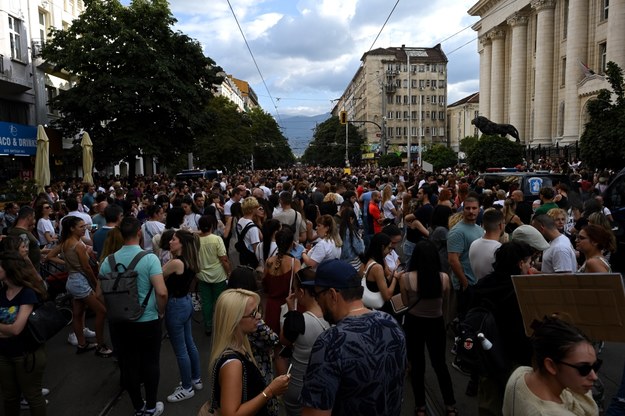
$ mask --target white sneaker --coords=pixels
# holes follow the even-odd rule
[[[94,338],[96,337],[96,333],[90,329],[86,327],[83,329],[83,333],[86,338]]]
[[[195,394],[193,388],[188,389],[188,390],[182,387],[183,386],[178,386],[172,394],[167,397],[167,401],[170,402],[179,402],[190,398],[194,396]]]
[[[73,346],[77,346],[78,344],[78,342],[76,334],[72,331],[69,335],[67,339],[67,342]]]
[[[146,416],[160,416],[164,411],[164,406],[163,402],[156,402],[156,405],[154,409],[145,409],[143,415]]]
[[[192,380],[192,385],[195,390],[202,390],[203,388],[203,384],[201,378],[199,378],[195,380]]]

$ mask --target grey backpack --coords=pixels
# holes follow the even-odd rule
[[[107,316],[109,320],[114,322],[127,321],[135,321],[141,317],[144,312],[152,292],[154,286],[151,286],[146,296],[141,303],[139,299],[137,283],[138,272],[134,270],[140,260],[149,253],[145,251],[140,251],[133,259],[127,267],[121,263],[116,263],[113,253],[107,257],[110,268],[110,272],[98,276],[100,280],[101,287],[107,310]]]

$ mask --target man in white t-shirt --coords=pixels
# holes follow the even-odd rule
[[[224,238],[227,240],[226,243],[230,240],[233,223],[233,220],[231,210],[233,204],[240,201],[242,196],[242,192],[237,186],[231,190],[232,193],[230,198],[224,205],[225,228],[224,233]],[[228,244],[225,245],[228,247]]]
[[[469,259],[474,276],[478,280],[489,274],[494,270],[493,265],[495,258],[495,253],[501,245],[500,239],[505,227],[503,214],[499,209],[492,208],[486,210],[483,215],[482,227],[486,230],[484,236],[472,242],[469,251]]]
[[[564,234],[560,234],[553,219],[544,213],[533,218],[532,224],[545,238],[549,243],[549,248],[543,252],[543,256],[541,270],[542,273],[571,273],[577,271],[577,262],[575,252],[569,239]]]

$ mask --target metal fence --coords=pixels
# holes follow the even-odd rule
[[[527,146],[525,150],[525,159],[529,161],[531,160],[535,162],[539,159],[563,160],[567,162],[570,162],[581,159],[578,140],[575,143],[564,146],[560,146],[556,142],[556,146],[543,146],[539,145],[536,147],[531,147]]]

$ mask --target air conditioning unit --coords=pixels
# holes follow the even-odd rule
[[[436,86],[432,86],[432,90],[436,90],[438,88]]]
[[[423,91],[424,89],[425,91],[425,87],[419,87],[419,89]]]

